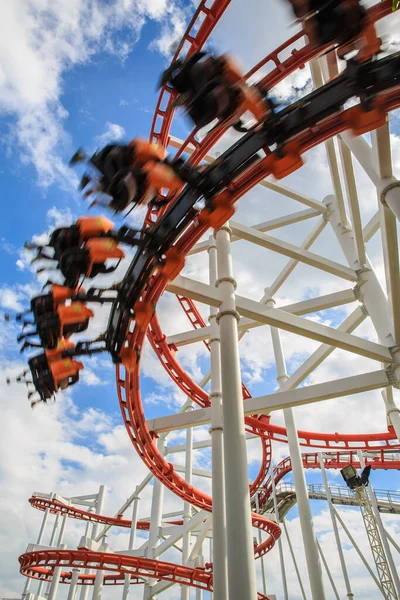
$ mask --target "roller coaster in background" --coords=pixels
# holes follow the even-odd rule
[[[27,246],[40,262],[64,276],[61,284],[49,280],[47,292],[31,301],[32,321],[19,314],[17,319],[35,328],[21,335],[22,349],[38,347],[44,352],[29,359],[29,369],[19,379],[27,384],[32,405],[50,400],[58,391],[78,383],[83,364],[75,358],[107,351],[116,365],[118,398],[128,435],[150,473],[116,517],[103,516],[103,493],[89,500],[91,510],[82,510],[72,500],[37,494],[30,499],[32,506],[46,512],[37,543],[20,557],[20,572],[29,578],[24,593],[28,595],[33,580],[39,580],[38,598],[46,582],[48,600],[54,600],[60,582],[70,584],[68,599],[73,600],[80,584],[82,600],[93,584],[93,598],[100,599],[102,585],[121,584],[125,600],[132,584],[144,584],[144,598],[156,597],[173,584],[181,584],[181,597],[188,600],[191,587],[212,593],[217,600],[267,599],[273,597],[256,589],[255,559],[261,559],[278,543],[282,561],[280,514],[268,508],[280,478],[293,471],[312,600],[327,598],[303,468],[343,468],[352,463],[356,468],[399,469],[400,416],[392,395],[400,380],[399,348],[400,321],[396,313],[400,292],[396,218],[400,219],[400,188],[392,172],[388,114],[400,106],[400,53],[384,54],[374,25],[390,16],[393,4],[386,0],[365,11],[357,2],[328,2],[315,13],[304,12],[302,2],[292,2],[310,40],[301,31],[243,75],[227,56],[216,58],[201,50],[228,6],[229,0],[201,1],[168,69],[164,74],[149,142],[135,139],[127,146],[110,145],[93,155],[80,184],[85,196],[119,214],[143,204],[149,208],[141,231],[124,226],[117,230],[107,217],[81,217],[74,225],[56,230],[45,247]],[[381,388],[389,425],[386,432],[346,434],[297,431],[292,407]],[[235,294],[230,242],[240,238],[288,257],[289,262],[259,303]],[[254,399],[240,379],[238,334],[259,325],[270,325],[279,386],[279,392]],[[146,420],[140,394],[140,360],[146,335],[165,370],[189,399],[180,414]],[[275,309],[274,296],[299,262],[354,283],[355,287]],[[258,184],[309,207],[251,227],[233,221],[236,202]],[[320,202],[278,182],[302,167],[304,152],[325,143],[335,194]],[[337,347],[378,362],[382,369],[322,384],[298,387]],[[63,547],[63,528],[56,547],[42,545],[44,527],[50,514],[87,521],[86,533],[75,551]],[[309,63],[315,90],[284,109],[276,106],[272,93],[274,86]],[[163,332],[155,310],[164,291],[175,293],[194,330],[167,337]],[[203,340],[211,355],[211,374],[198,386],[178,362],[179,346]],[[286,369],[279,330],[299,334],[323,344],[289,377]],[[353,154],[376,187],[380,204],[378,212],[363,229],[352,161]],[[400,598],[400,583],[380,517],[375,511],[379,541],[387,565],[385,583],[381,572],[376,583],[385,598]],[[193,448],[212,447],[212,498],[193,485]],[[310,246],[330,222],[349,266],[310,252]],[[268,231],[316,217],[320,220],[301,247],[270,236]],[[365,244],[381,228],[388,289],[387,298],[366,255]],[[136,249],[122,281],[105,289],[82,289],[83,280],[114,272],[125,256],[124,246]],[[86,305],[109,304],[110,314],[106,331],[94,340],[71,342],[71,336],[86,331],[95,312]],[[187,258],[205,250],[209,252],[210,285],[179,275]],[[169,431],[187,429],[185,479],[166,457],[176,451],[165,445]],[[353,302],[357,307],[336,329],[301,317]],[[127,552],[110,552],[103,538],[110,527],[131,528],[130,546]],[[249,487],[246,439],[256,437],[261,441],[261,466],[258,474]],[[181,105],[196,127],[182,142],[171,135],[174,112]],[[185,502],[182,519],[162,515],[163,485]],[[138,496],[154,476],[151,519],[138,521]],[[272,441],[288,443],[290,457],[271,470]],[[375,328],[379,344],[351,334],[369,316]],[[215,158],[211,151],[231,127],[237,132],[237,141]],[[157,558],[182,539],[182,565]],[[211,442],[194,443],[192,428],[210,423]],[[134,549],[135,529],[149,530],[149,539],[142,549]],[[210,326],[206,324],[194,301],[211,305]],[[334,138],[339,148],[349,208],[345,204]],[[348,598],[353,595],[339,542],[338,546]],[[272,423],[270,413],[283,408],[285,428]],[[203,560],[202,544],[213,531],[208,563]],[[132,521],[122,517],[131,502],[135,505]],[[87,161],[83,151],[78,151],[72,163]],[[315,454],[300,454],[300,446],[315,450]],[[207,241],[200,241],[211,227],[215,233]],[[372,147],[361,135],[371,132]],[[176,148],[173,158],[165,150]]]

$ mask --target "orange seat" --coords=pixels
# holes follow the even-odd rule
[[[67,379],[78,375],[80,370],[84,369],[83,364],[70,358],[66,358],[52,362],[49,366],[51,372],[53,376],[55,387],[55,391],[58,391],[60,382]]]
[[[104,263],[108,259],[122,259],[126,256],[120,247],[119,247],[117,242],[110,238],[95,238],[87,241],[85,247],[89,252],[90,259],[91,263]]]
[[[44,351],[47,358],[49,364],[59,358],[64,351],[75,348],[75,344],[67,339],[63,338],[58,342],[56,349],[50,350],[45,349]]]
[[[146,140],[139,138],[135,138],[128,144],[134,148],[134,164],[141,165],[145,164],[148,160],[158,160],[162,161],[165,157],[166,153],[165,148],[158,144],[152,143]]]
[[[111,220],[106,217],[102,216],[94,217],[89,217],[83,216],[76,221],[79,226],[82,241],[89,240],[90,238],[97,237],[112,230],[114,228],[114,224]]]
[[[69,325],[74,324],[81,323],[94,316],[93,311],[89,309],[81,302],[72,302],[69,306],[61,305],[56,308],[58,313],[61,326]]]

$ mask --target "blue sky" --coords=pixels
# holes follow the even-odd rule
[[[77,191],[77,175],[66,164],[79,145],[91,151],[110,140],[148,137],[157,96],[157,82],[168,61],[168,48],[180,37],[194,4],[162,0],[124,3],[120,0],[86,3],[77,0],[64,7],[62,2],[16,1],[0,8],[0,167],[3,213],[0,228],[0,314],[25,306],[39,287],[22,251],[23,242],[87,211]],[[23,388],[1,386],[1,405],[4,417],[0,445],[0,502],[2,509],[0,528],[0,592],[6,597],[18,597],[24,583],[17,570],[16,558],[36,537],[40,516],[28,506],[27,499],[33,491],[59,492],[65,495],[92,493],[101,482],[108,486],[106,512],[112,514],[147,472],[126,437],[119,410],[111,361],[106,357],[87,362],[83,381],[51,407],[40,406],[31,413]],[[293,33],[288,12],[279,0],[267,4],[252,0],[244,15],[242,2],[233,2],[213,36],[214,48],[233,51],[245,67],[254,63]],[[255,396],[276,390],[276,375],[268,330],[264,326],[246,335],[243,341],[242,377]],[[240,241],[234,248],[234,267],[240,294],[258,299],[286,261],[261,251],[255,262],[250,248]],[[176,390],[151,353],[146,351],[141,388],[147,418],[176,412],[186,398]],[[281,304],[343,289],[343,281],[332,280],[303,266],[281,291],[278,300]],[[288,184],[321,200],[331,190],[326,159],[321,148],[309,154],[306,168],[288,179]],[[238,207],[237,219],[247,223],[258,222],[302,208],[291,202],[256,191]],[[369,370],[371,363],[363,359],[346,363],[347,354],[336,352],[309,382],[314,383]],[[305,407],[297,410],[299,428],[342,431],[338,414],[332,414],[332,404],[324,403],[318,411]],[[368,415],[362,412],[363,399],[357,399],[359,422],[344,423],[345,431],[384,430],[385,418],[379,393],[367,396],[372,405]],[[16,373],[23,365],[15,339],[17,328],[0,323],[0,364],[3,372]],[[180,360],[197,381],[209,370],[209,358],[202,344],[179,350]],[[190,329],[174,298],[164,298],[160,306],[160,319],[167,334]],[[283,338],[290,375],[317,346],[312,342],[305,347],[301,339],[286,333]],[[357,181],[362,191],[364,223],[377,208],[373,190],[357,166]],[[278,90],[283,101],[308,85],[309,73],[305,69]],[[321,254],[345,261],[328,232],[314,246]],[[373,473],[375,488],[399,489],[398,472]],[[310,230],[312,221],[275,233],[298,244]],[[206,255],[202,255],[187,265],[186,275],[207,281]],[[312,502],[317,530],[324,536],[329,527],[326,505]],[[266,560],[272,592],[280,593],[276,551]],[[318,321],[335,326],[349,313],[347,308],[313,315]],[[382,280],[384,273],[376,235],[368,248]],[[391,130],[396,168],[400,168],[399,122],[394,122]],[[183,137],[188,130],[186,119],[180,114],[174,123],[173,135]],[[295,507],[288,517],[293,537],[299,545],[298,513]],[[251,478],[258,469],[256,444],[249,448]],[[127,537],[119,533],[110,538],[114,549],[126,548]],[[196,466],[209,466],[210,452],[195,452]],[[142,500],[143,514],[150,512],[151,485]],[[176,509],[177,502],[171,494],[166,494],[166,511]],[[326,550],[329,556],[335,556],[332,538],[326,534]],[[321,483],[319,472],[307,472],[309,483]],[[300,598],[293,573],[289,574],[294,599]],[[275,446],[275,461],[285,456],[288,448]],[[356,577],[362,577],[352,554],[348,556]],[[371,338],[371,329],[365,325],[356,334]],[[397,535],[400,525],[392,518],[387,525]],[[78,524],[67,540],[76,545]],[[194,433],[200,440],[207,436],[205,429]],[[164,598],[178,598],[180,593],[175,590]],[[362,540],[362,532],[354,517],[354,526]],[[176,434],[174,443],[181,443],[185,438]],[[339,483],[338,474],[331,474],[332,482]],[[276,414],[276,423],[283,424],[282,415]],[[135,590],[132,598],[140,598],[142,594]],[[208,309],[199,307],[206,318]],[[200,484],[208,490],[208,481]]]

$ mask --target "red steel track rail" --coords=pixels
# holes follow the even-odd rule
[[[132,583],[139,583],[144,578],[149,577],[212,591],[212,565],[194,568],[146,558],[81,550],[44,549],[23,554],[20,558],[21,572],[28,577],[51,581],[55,567],[64,567],[60,581],[68,583],[73,575],[69,570],[76,566],[105,570],[104,584],[122,584],[126,575],[130,575]],[[129,371],[117,367],[117,389],[122,414],[127,431],[136,450],[151,472],[176,495],[199,508],[212,511],[211,497],[189,484],[176,473],[172,464],[167,461],[157,448],[155,433],[148,430],[140,395],[140,361]],[[383,453],[384,449],[393,448],[394,432],[390,430],[384,433],[343,435],[312,432],[299,432],[301,444],[312,447],[376,449],[376,444],[380,442],[381,460],[366,461],[375,468],[400,468],[400,461],[391,461],[389,467]],[[255,75],[272,62],[274,67],[260,82],[270,89],[295,70],[329,49],[306,46],[300,49],[293,48],[291,55],[282,61],[279,57],[299,40],[300,33],[267,56],[247,74],[248,78]],[[164,367],[180,388],[195,402],[201,406],[209,405],[208,396],[177,363],[174,349],[169,347],[156,317],[154,317],[147,332],[150,341]],[[229,4],[229,0],[214,0],[208,8],[202,0],[174,56],[184,58],[201,49]],[[261,471],[251,486],[252,492],[256,491],[264,480],[270,460],[270,439],[287,441],[285,428],[270,424],[268,417],[246,417],[246,428],[264,439]],[[347,111],[343,111],[295,137],[301,154],[348,128]],[[241,175],[224,195],[231,205],[271,173],[272,163],[270,154]],[[170,89],[163,87],[157,104],[150,138],[167,147],[173,116],[172,103],[174,98]],[[97,515],[53,501],[31,498],[32,505],[39,509],[68,514],[73,517],[130,528],[130,521]],[[196,131],[192,132],[178,151],[178,155],[183,154],[189,143],[196,148],[190,158],[192,164],[198,164],[226,131],[228,124],[223,124],[207,134],[200,144],[196,139]],[[252,525],[263,530],[268,537],[255,548],[255,558],[260,557],[270,550],[280,535],[280,526],[265,517],[252,512]],[[142,297],[143,302],[156,304],[168,283],[162,272],[156,272],[149,280]],[[175,245],[185,255],[206,231],[208,227],[195,220]],[[136,325],[127,337],[127,346],[134,356],[142,347],[147,333]],[[388,112],[400,106],[400,94],[399,89],[380,95],[383,109]],[[185,311],[194,326],[203,326],[201,317],[192,301],[181,297],[179,301],[187,306]],[[375,22],[390,13],[391,1],[387,0],[369,10]],[[291,470],[290,458],[280,463],[275,476],[279,479]],[[319,468],[316,455],[305,455],[304,463],[307,468]],[[341,456],[338,452],[325,466],[333,468],[342,468]],[[161,213],[154,210],[148,212],[145,223],[154,223]],[[95,575],[80,574],[79,583],[93,584]],[[138,522],[138,528],[148,529],[146,522]],[[251,396],[243,386],[244,398]],[[259,600],[267,600],[266,596],[258,593]],[[269,493],[269,481],[265,486],[265,494]],[[353,464],[357,463],[350,453]]]

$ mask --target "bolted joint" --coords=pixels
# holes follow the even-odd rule
[[[333,213],[334,211],[328,207],[329,205],[328,205],[324,211],[321,214],[322,217],[326,223],[328,223],[330,219],[330,217]]]
[[[240,317],[239,313],[235,310],[226,309],[228,310],[223,310],[218,312],[216,318],[218,325],[220,321],[220,320],[223,316],[230,315],[235,317],[238,323],[240,321]]]
[[[211,401],[213,399],[217,399],[222,398],[222,393],[220,392],[212,392],[214,393],[210,393],[208,397],[210,400]]]
[[[216,280],[215,285],[218,288],[221,282],[228,282],[232,284],[235,291],[237,288],[237,284],[236,280],[232,277],[221,277]]]
[[[209,340],[209,344],[212,344],[214,342],[220,342],[220,337],[211,337]]]
[[[231,237],[232,234],[232,231],[228,224],[223,224],[218,230],[214,231],[214,236],[215,238],[218,233],[218,232],[223,231],[227,231]]]
[[[389,384],[397,389],[400,389],[398,374],[395,372],[399,369],[398,365],[393,364],[392,362],[385,370],[389,383]]]
[[[362,314],[366,316],[369,316],[369,313],[367,308],[365,304],[363,303],[361,303],[360,306]]]
[[[388,207],[386,200],[386,196],[389,191],[397,187],[400,187],[400,181],[394,181],[389,184],[381,191],[380,196],[380,202],[386,207]]]
[[[355,299],[359,301],[360,302],[362,302],[364,295],[361,290],[361,286],[358,284],[356,284],[353,288],[353,292]]]
[[[211,436],[213,432],[219,431],[223,432],[223,427],[221,426],[216,426],[218,427],[213,427],[209,429],[209,433]]]

